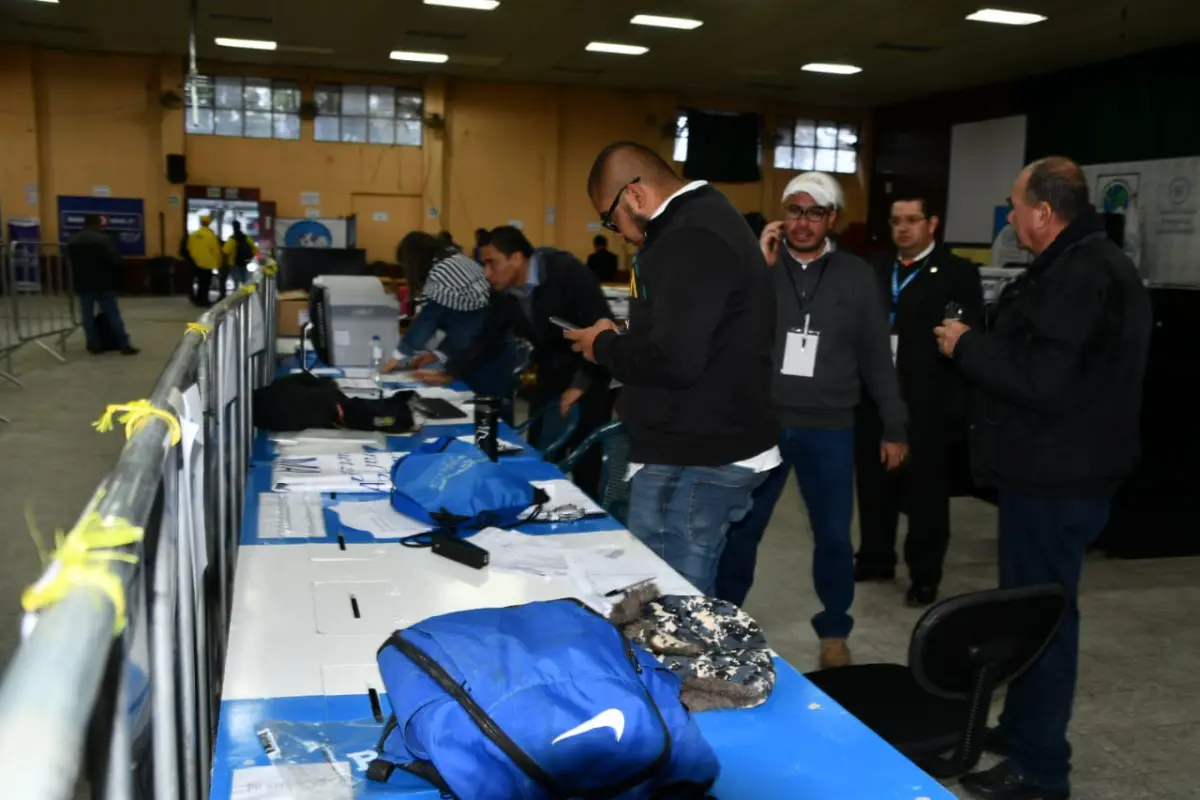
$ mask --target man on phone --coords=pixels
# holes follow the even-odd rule
[[[808,511],[814,541],[813,582],[824,609],[811,620],[821,643],[820,665],[826,669],[851,663],[847,639],[854,623],[848,612],[854,599],[854,561],[850,532],[853,509],[854,417],[864,384],[879,406],[885,426],[876,447],[877,458],[889,470],[898,468],[907,456],[905,406],[900,396],[891,354],[887,317],[879,301],[879,289],[871,266],[857,256],[837,249],[828,236],[842,205],[842,189],[833,177],[813,171],[796,176],[786,187],[782,200],[784,219],[767,225],[759,243],[769,266],[776,310],[772,398],[784,429],[778,444],[784,460],[756,492],[752,512],[731,528],[715,584],[718,597],[741,605],[752,584],[758,546],[792,468]]]
[[[514,332],[534,345],[532,363],[538,369],[533,406],[535,413],[553,402],[560,417],[565,417],[573,406],[579,404],[580,422],[567,447],[574,447],[596,428],[612,419],[613,397],[609,372],[574,353],[561,328],[551,321],[552,317],[583,328],[613,317],[606,298],[594,274],[572,254],[552,248],[534,248],[522,231],[513,226],[500,226],[481,236],[479,252],[486,277],[496,290],[503,293]],[[598,496],[603,454],[598,447],[583,457],[573,475],[577,484],[592,497]],[[556,420],[544,420],[538,435],[542,441],[552,438]]]

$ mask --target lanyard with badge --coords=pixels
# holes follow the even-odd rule
[[[819,333],[811,328],[809,308],[813,302],[822,282],[828,262],[823,256],[820,260],[820,268],[811,290],[802,291],[797,284],[790,265],[780,265],[785,269],[804,319],[803,328],[791,328],[787,333],[781,373],[785,375],[810,378],[814,376],[819,340]]]
[[[928,254],[925,257],[911,264],[912,270],[902,281],[898,280],[901,263],[898,259],[894,264],[891,279],[891,295],[892,301],[889,316],[889,323],[893,330],[890,336],[890,342],[893,364],[896,363],[898,348],[898,336],[894,331],[901,293],[916,279],[929,259]]]

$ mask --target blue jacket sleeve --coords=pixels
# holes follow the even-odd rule
[[[407,329],[400,341],[398,349],[404,356],[410,356],[425,349],[428,343],[434,336],[443,322],[443,318],[447,309],[440,304],[427,300],[423,308]]]

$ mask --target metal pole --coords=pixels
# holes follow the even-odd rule
[[[219,611],[219,629],[222,634],[219,638],[224,641],[229,621],[229,568],[227,549],[229,486],[227,481],[229,457],[227,442],[228,430],[225,424],[227,420],[226,387],[229,377],[226,373],[226,351],[228,347],[227,324],[222,323],[213,330],[216,339],[215,391],[216,424],[213,431],[216,447],[216,470],[209,473],[217,477],[216,496],[216,527],[214,532],[217,546]]]
[[[114,705],[108,765],[103,800],[133,800],[133,776],[131,768],[131,746],[127,710],[128,698],[124,679],[117,679],[117,697]],[[42,797],[42,795],[10,795],[5,792],[4,797]],[[63,748],[64,755],[72,752],[68,749]],[[61,797],[72,797],[71,793]]]
[[[167,460],[163,473],[163,508],[155,560],[150,639],[151,684],[154,720],[151,727],[153,760],[153,784],[156,797],[171,798],[179,796],[179,737],[176,685],[177,676],[174,660],[176,640],[175,633],[178,563],[177,534],[179,530],[178,485],[179,453],[175,450]]]

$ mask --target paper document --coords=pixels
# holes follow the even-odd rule
[[[317,442],[338,442],[360,444],[371,446],[386,447],[386,435],[372,431],[363,431],[344,429],[308,429],[296,432],[279,432],[268,434],[271,440],[281,444],[295,444],[312,441]]]
[[[348,762],[321,762],[309,764],[283,764],[235,769],[233,773],[230,800],[354,800],[355,794]]]
[[[391,492],[391,472],[394,462],[405,455],[400,453],[380,452],[376,453],[348,453],[278,458],[273,464],[272,492],[347,492],[352,493]]]
[[[430,529],[430,525],[401,514],[393,509],[388,498],[368,501],[346,501],[338,502],[331,506],[331,511],[337,515],[342,526],[371,534],[375,538],[394,539],[424,533]]]
[[[323,377],[339,377],[343,376],[343,369],[337,367],[319,366],[314,366],[308,371],[315,375]],[[290,370],[290,374],[298,374],[307,370],[297,367]]]
[[[327,532],[324,520],[320,493],[264,493],[259,495],[258,526],[258,537],[264,539],[287,538],[326,538]]]

